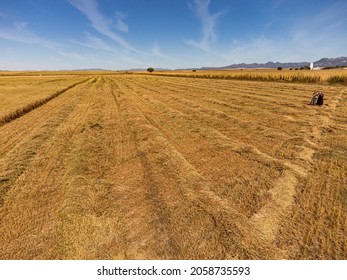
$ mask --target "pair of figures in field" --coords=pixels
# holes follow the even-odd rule
[[[324,93],[322,92],[314,92],[311,100],[310,105],[317,105],[321,106],[323,105]]]

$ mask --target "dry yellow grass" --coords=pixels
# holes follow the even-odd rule
[[[203,78],[223,79],[240,80],[269,81],[290,82],[311,83],[334,84],[347,84],[347,73],[346,69],[324,70],[317,71],[305,70],[291,70],[287,69],[278,71],[271,69],[245,69],[243,70],[199,70],[195,72],[186,70],[178,71],[161,71],[152,73],[152,75],[157,75],[182,77]]]
[[[315,84],[285,83],[158,76],[102,73],[91,79],[82,75],[77,79],[84,82],[73,87],[43,105],[0,127],[0,242],[2,259],[280,259],[347,259],[347,183],[347,140],[347,91],[345,87],[323,83]],[[326,92],[325,105],[321,107],[308,106],[312,92],[318,90]],[[71,76],[65,86],[76,83],[75,77]],[[5,77],[0,77],[0,83],[5,83]],[[54,92],[46,92],[45,97]]]
[[[0,85],[1,89],[0,96],[0,118],[18,109],[45,98],[60,90],[62,90],[74,83],[87,78],[75,75],[47,75],[37,74],[30,76],[10,76],[0,77]]]

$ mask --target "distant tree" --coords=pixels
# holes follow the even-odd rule
[[[147,68],[147,71],[151,73],[152,72],[154,71],[154,68],[150,67],[151,68]]]
[[[282,70],[283,68],[282,67],[278,67],[277,70]]]

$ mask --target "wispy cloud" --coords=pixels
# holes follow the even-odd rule
[[[28,23],[26,22],[14,22],[13,27],[7,28],[0,28],[0,38],[6,40],[21,43],[39,45],[44,47],[54,49],[61,45],[56,43],[39,36],[28,29]]]
[[[160,49],[159,45],[156,43],[155,43],[151,51],[152,54],[160,58],[171,60],[173,60],[173,58],[163,53],[162,52]]]
[[[17,30],[21,31],[25,31],[25,29],[28,24],[27,22],[14,22],[14,26],[15,26]]]
[[[224,13],[222,12],[217,13],[213,14],[209,11],[210,0],[194,0],[193,3],[189,3],[189,6],[193,11],[201,22],[202,28],[203,37],[200,41],[190,40],[185,40],[185,43],[199,48],[205,51],[210,51],[210,44],[217,40],[217,36],[215,30],[216,23],[218,18]]]
[[[288,0],[273,0],[269,8],[270,10],[270,11],[274,12],[280,8],[288,2]]]
[[[114,47],[106,43],[105,41],[98,37],[92,35],[88,33],[86,33],[87,42],[88,42],[91,47],[97,49],[101,50],[110,51],[112,52],[116,50]]]
[[[79,41],[74,39],[70,39],[69,41],[75,44],[85,47],[97,50],[101,50],[105,51],[118,53],[119,51],[116,47],[106,42],[100,38],[93,35],[87,32],[85,34],[85,40],[83,41]]]
[[[345,28],[347,21],[345,16],[345,12],[347,8],[347,3],[340,5],[334,4],[329,8],[318,14],[311,15],[309,19],[305,18],[301,19],[298,19],[292,31],[293,40],[298,41],[305,40],[306,37],[310,41],[314,38],[328,37],[332,37],[338,35],[342,35],[341,33],[345,34]],[[319,32],[316,31],[319,30]]]
[[[345,54],[345,52],[347,41],[346,33],[347,19],[344,12],[347,10],[347,3],[337,2],[339,3],[332,3],[331,6],[325,9],[320,13],[314,14],[307,18],[298,18],[291,28],[291,39],[290,43],[295,46],[294,51],[300,52],[300,49],[305,51],[307,55],[318,57],[327,55],[330,53],[338,53]]]
[[[127,33],[128,33],[129,29],[127,24],[124,21],[125,18],[127,17],[126,14],[119,12],[117,12],[116,15],[116,21],[115,28],[120,31]]]
[[[222,55],[225,59],[233,62],[234,63],[239,63],[246,62],[244,63],[261,62],[265,62],[269,60],[276,60],[276,56],[278,55],[279,48],[278,44],[274,41],[262,35],[256,38],[252,38],[246,41],[244,40],[240,40],[234,39],[230,45],[228,50]]]
[[[57,53],[61,56],[66,57],[70,59],[79,60],[86,60],[90,58],[86,56],[84,56],[82,55],[77,53],[71,52],[58,51]]]
[[[105,16],[99,11],[96,0],[69,0],[70,4],[77,8],[80,11],[88,18],[92,25],[94,29],[98,31],[101,34],[111,39],[127,50],[131,51],[138,52],[132,45],[127,42],[124,38],[117,34],[115,32],[113,29],[124,32],[128,32],[128,26],[123,22],[124,18],[124,14],[116,14],[117,19],[117,23],[113,25],[113,21]]]

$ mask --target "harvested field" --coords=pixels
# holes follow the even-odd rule
[[[19,109],[46,98],[58,91],[62,90],[76,82],[81,81],[84,77],[68,75],[44,76],[36,74],[32,76],[10,76],[0,77],[0,85],[1,89],[0,96],[1,100],[0,105],[0,120],[6,115],[10,114]]]
[[[43,86],[38,77],[19,82],[25,90],[24,103],[17,106],[8,95],[19,95],[14,77],[0,77],[0,84],[8,88],[1,93],[0,116],[11,114],[20,108],[52,96],[40,105],[0,125],[0,233],[1,259],[347,259],[347,90],[344,86],[326,84],[238,80],[109,73],[103,74],[69,75],[46,78],[44,85],[48,85],[51,78],[55,87]],[[313,91],[325,91],[324,107],[308,106]]]

